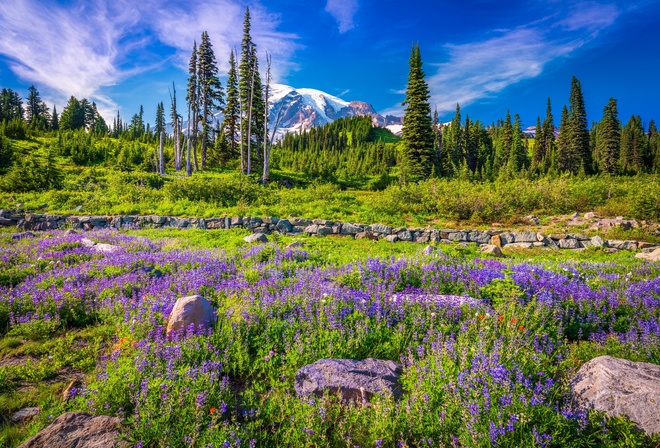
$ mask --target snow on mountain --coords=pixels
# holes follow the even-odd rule
[[[304,132],[312,127],[321,126],[340,118],[356,116],[370,116],[374,125],[382,127],[401,125],[403,120],[399,117],[379,115],[370,104],[360,101],[347,101],[319,90],[308,88],[296,88],[281,84],[272,84],[269,89],[269,127],[272,131],[279,116],[276,140],[282,137],[287,133],[295,133]],[[215,116],[217,121],[223,121],[222,113]],[[185,134],[187,125],[184,121],[183,128]]]

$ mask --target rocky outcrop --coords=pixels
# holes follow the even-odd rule
[[[487,246],[492,245],[505,249],[522,249],[537,248],[582,250],[589,247],[601,247],[610,252],[625,250],[632,251],[644,250],[650,253],[660,246],[632,240],[605,240],[599,236],[591,237],[580,234],[554,234],[546,235],[535,232],[505,232],[498,230],[473,230],[393,227],[382,224],[367,224],[338,222],[321,219],[310,219],[298,217],[281,218],[271,217],[236,217],[190,218],[151,215],[147,216],[120,215],[116,216],[75,216],[40,214],[17,211],[0,210],[0,218],[22,229],[24,233],[16,234],[12,237],[18,239],[34,235],[33,231],[70,228],[68,229],[89,230],[108,228],[177,228],[224,229],[240,228],[252,230],[253,235],[246,237],[246,242],[267,242],[265,235],[276,233],[291,236],[303,234],[324,236],[329,235],[351,236],[357,239],[367,238],[374,240],[384,239],[391,242],[412,242],[424,244],[435,243]],[[117,250],[114,246],[94,243],[89,246],[100,252],[111,253]]]
[[[392,361],[386,361],[370,358],[360,361],[349,359],[322,359],[299,369],[296,374],[295,381],[295,391],[298,396],[303,397],[313,395],[321,397],[326,392],[333,394],[338,393],[344,400],[353,401],[357,403],[368,402],[374,394],[389,395],[399,399],[402,393],[399,381],[402,371],[401,366]]]
[[[177,300],[169,316],[166,333],[169,337],[173,332],[183,330],[193,324],[196,329],[200,328],[207,329],[212,327],[216,320],[216,311],[210,302],[200,295],[195,295],[184,297]]]
[[[660,248],[658,248],[650,252],[644,252],[636,254],[636,257],[650,261],[660,261]]]
[[[660,433],[660,366],[654,364],[639,362],[634,362],[609,356],[600,356],[584,364],[577,373],[570,383],[572,407],[578,410],[593,410],[605,412],[609,417],[620,416],[626,416],[647,434]]]
[[[108,448],[127,447],[128,443],[120,441],[120,419],[106,416],[100,416],[96,417],[85,413],[78,413],[70,412],[62,415],[53,421],[49,426],[21,445],[19,448],[69,448],[73,447],[80,448]]]

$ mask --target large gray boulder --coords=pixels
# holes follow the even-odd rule
[[[660,432],[660,366],[654,364],[639,362],[634,362],[609,356],[600,356],[584,364],[577,373],[570,383],[572,407],[578,410],[590,410],[603,411],[609,416],[626,416],[647,434],[654,434]]]
[[[247,243],[264,243],[268,242],[268,238],[262,233],[254,233],[252,234],[247,236],[242,239]]]
[[[193,324],[197,329],[200,325],[204,328],[208,329],[216,322],[216,311],[210,302],[200,295],[194,295],[192,296],[184,297],[177,300],[169,316],[166,333],[169,336],[172,332],[182,330]]]
[[[80,448],[114,448],[128,446],[128,443],[120,441],[120,419],[115,417],[103,416],[96,417],[85,413],[70,412],[62,415],[57,418],[46,428],[22,444],[19,448],[69,448],[73,447]]]
[[[660,261],[660,248],[658,248],[648,253],[639,253],[634,256],[641,259],[644,259],[650,261]]]
[[[326,390],[330,393],[339,393],[344,400],[351,400],[355,402],[369,401],[374,394],[388,395],[398,399],[403,392],[398,382],[402,373],[402,367],[393,361],[386,361],[369,358],[361,361],[349,359],[322,359],[299,369],[296,374],[295,381],[295,391],[298,396],[303,397],[312,395],[322,396]]]

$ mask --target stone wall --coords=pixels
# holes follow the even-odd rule
[[[0,227],[16,226],[25,230],[39,231],[68,228],[86,230],[109,228],[189,228],[212,229],[246,228],[255,233],[271,234],[276,233],[292,236],[305,234],[322,236],[327,235],[351,236],[357,239],[366,238],[374,240],[385,239],[391,242],[441,243],[469,245],[473,243],[481,246],[491,244],[501,247],[520,248],[581,249],[591,247],[604,247],[607,251],[630,250],[652,251],[657,245],[638,241],[604,240],[600,236],[590,237],[579,234],[555,234],[545,235],[534,232],[510,232],[495,230],[488,231],[426,228],[396,228],[381,224],[342,223],[321,219],[312,220],[298,217],[291,217],[284,219],[273,217],[236,217],[190,218],[148,215],[82,216],[43,214],[34,213],[18,210],[0,210]]]

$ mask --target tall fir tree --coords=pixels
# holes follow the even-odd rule
[[[608,103],[603,110],[603,117],[597,128],[596,149],[600,171],[613,175],[617,174],[619,168],[620,146],[620,123],[618,119],[617,102],[614,98],[610,98]]]
[[[216,112],[223,110],[224,104],[224,94],[218,74],[218,69],[215,56],[208,32],[204,31],[201,36],[201,40],[198,52],[197,67],[197,78],[199,93],[199,103],[201,127],[201,168],[205,170],[207,159],[207,148],[212,145],[212,139],[214,117]]]
[[[654,120],[650,120],[649,125],[648,139],[649,155],[649,164],[651,168],[650,171],[654,173],[660,173],[660,134]]]
[[[591,170],[592,163],[591,160],[590,141],[586,111],[580,81],[573,75],[569,102],[568,117],[562,132],[566,133],[562,139],[562,148],[558,148],[558,162],[560,170],[576,173],[582,169],[588,174]]]
[[[55,131],[59,130],[59,117],[55,105],[53,105],[53,112],[51,118],[50,125],[50,129]]]
[[[645,161],[647,157],[648,141],[644,131],[641,118],[639,116],[633,115],[622,130],[621,137],[621,158],[620,156],[621,167],[624,173],[633,174],[640,173],[645,171]]]
[[[435,162],[434,138],[432,125],[431,110],[429,102],[430,95],[428,86],[425,80],[425,74],[422,67],[422,60],[419,45],[413,45],[409,63],[410,67],[405,101],[403,102],[404,112],[402,137],[403,141],[403,164],[402,168],[404,181],[415,181],[425,179],[431,175]]]
[[[161,132],[165,130],[166,123],[165,119],[165,115],[164,106],[163,102],[159,102],[157,106],[154,130],[156,137],[159,138]]]
[[[189,64],[189,74],[186,99],[188,106],[188,122],[187,151],[186,172],[188,176],[192,176],[192,166],[191,153],[196,163],[196,149],[197,139],[199,110],[198,93],[197,66],[197,58],[198,54],[196,41],[195,40]],[[194,167],[197,168],[197,162]]]
[[[234,51],[232,50],[230,54],[229,65],[229,69],[226,87],[227,91],[227,95],[224,118],[224,133],[228,143],[229,157],[236,157],[237,153],[237,135],[239,130],[240,110],[240,102],[238,86],[238,76]]]
[[[38,91],[34,85],[31,85],[28,90],[28,95],[26,107],[26,121],[33,127],[41,129],[46,129],[48,122],[48,114],[49,110],[45,103],[42,100]]]
[[[73,96],[71,96],[60,117],[60,128],[63,130],[73,130],[85,128],[85,112],[84,105],[77,99]]]

